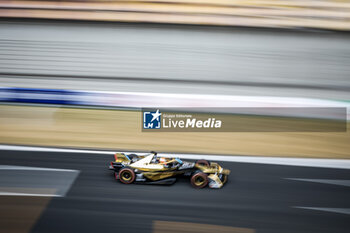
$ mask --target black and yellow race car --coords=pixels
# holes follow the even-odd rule
[[[114,171],[115,178],[125,184],[137,183],[154,184],[173,184],[179,176],[185,176],[190,177],[190,180],[193,187],[198,188],[203,188],[208,185],[211,188],[221,188],[227,181],[230,170],[222,168],[219,164],[212,162],[211,163],[205,160],[199,160],[195,162],[187,162],[177,158],[159,157],[156,152],[151,152],[151,154],[147,155],[128,154],[122,153],[116,153],[114,156],[114,160],[109,164],[109,169]]]

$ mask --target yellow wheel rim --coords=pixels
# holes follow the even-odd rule
[[[128,172],[126,171],[122,173],[122,176],[123,180],[128,181],[132,179],[132,175]]]
[[[196,177],[194,182],[196,186],[200,186],[204,184],[205,183],[205,179],[201,176],[197,176],[199,177]]]

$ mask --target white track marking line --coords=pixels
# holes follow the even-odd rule
[[[61,195],[49,194],[39,194],[29,193],[25,193],[9,192],[0,192],[0,196],[30,196],[47,197],[62,197]]]
[[[40,171],[49,171],[66,172],[80,172],[77,170],[61,169],[51,168],[33,167],[20,166],[4,165],[0,165],[0,170],[23,170]]]
[[[179,154],[159,153],[160,156],[173,157],[179,157],[185,159],[204,159],[216,161],[237,162],[245,163],[264,164],[278,165],[299,166],[312,167],[325,168],[346,169],[350,169],[350,159],[327,159],[305,158],[295,158],[273,157],[244,156],[231,156],[196,154]],[[56,148],[36,147],[24,146],[0,145],[0,150],[22,151],[43,152],[75,153],[96,154],[105,154],[112,155],[118,151],[107,151],[71,149]],[[130,153],[146,154],[148,153],[130,152],[123,152],[129,154]]]
[[[216,161],[238,162],[245,163],[265,164],[276,165],[302,166],[309,167],[329,168],[344,169],[350,169],[350,160],[344,159],[327,159],[305,158],[294,158],[272,157],[245,156],[226,156],[204,155],[196,155],[186,154],[178,156],[182,158],[195,159],[204,159]]]
[[[294,208],[306,209],[311,210],[322,211],[338,213],[345,214],[350,214],[350,208],[330,208],[314,207],[309,207],[295,206]]]
[[[114,151],[103,151],[89,150],[69,149],[58,148],[42,147],[21,146],[4,145],[0,145],[0,150],[5,150],[20,151],[24,151],[43,152],[52,152],[71,153],[80,153],[99,154],[113,154],[116,152]]]
[[[345,180],[323,179],[308,179],[292,178],[287,178],[285,179],[291,180],[302,181],[311,182],[327,184],[338,185],[350,187],[350,180]]]

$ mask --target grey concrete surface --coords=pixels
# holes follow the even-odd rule
[[[24,166],[4,166],[0,165],[0,193],[4,194],[4,195],[8,192],[14,193],[14,195],[27,195],[34,194],[41,195],[46,196],[44,195],[64,196],[69,190],[71,186],[77,177],[80,171],[72,170],[48,169],[43,169]]]
[[[182,93],[199,93],[241,95],[261,95],[310,97],[330,99],[349,99],[350,79],[350,56],[349,35],[329,32],[292,32],[285,31],[203,27],[102,23],[62,21],[36,21],[0,20],[0,81],[2,85],[13,86],[57,87],[62,88],[110,90],[119,91],[140,91]]]
[[[125,185],[115,180],[113,174],[107,168],[109,162],[113,159],[113,155],[39,152],[0,151],[0,164],[42,167],[55,167],[82,171],[65,198],[54,198],[32,229],[35,233],[48,232],[140,232],[153,232],[152,223],[157,220],[164,221],[202,223],[254,229],[257,233],[326,232],[347,232],[350,226],[349,215],[344,213],[325,211],[330,208],[336,211],[350,208],[349,196],[350,188],[346,186],[291,180],[286,178],[342,180],[350,180],[350,175],[347,169],[308,168],[304,167],[272,165],[220,162],[225,168],[231,169],[229,181],[223,189],[215,190],[206,188],[198,190],[192,188],[188,179],[179,180],[173,186],[141,185],[135,184]],[[317,209],[304,209],[309,207]]]

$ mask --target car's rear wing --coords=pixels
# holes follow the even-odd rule
[[[115,153],[114,156],[114,161],[111,161],[110,166],[109,164],[109,169],[114,170],[118,170],[125,166],[122,164],[128,164],[132,161],[131,160],[128,155],[127,155],[123,153]]]

